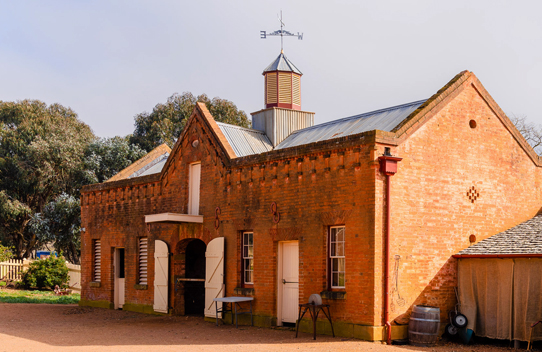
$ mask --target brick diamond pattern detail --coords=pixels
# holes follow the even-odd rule
[[[479,192],[476,190],[475,186],[472,186],[467,192],[467,196],[471,202],[472,203],[474,203],[480,196]]]

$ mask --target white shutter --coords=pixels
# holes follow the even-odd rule
[[[224,297],[224,243],[225,245],[224,237],[217,237],[208,243],[206,251],[206,270],[205,293],[205,308],[204,312],[206,316],[216,318],[216,310],[214,298]]]
[[[168,313],[168,285],[169,263],[169,256],[167,244],[160,240],[155,240],[155,250],[154,254],[155,264],[154,291],[154,302],[153,309],[157,312]]]
[[[189,171],[189,205],[188,214],[195,215],[199,215],[200,186],[201,172],[201,163],[190,164]]]
[[[95,282],[100,282],[101,280],[101,241],[99,240],[94,240],[94,276],[93,278]]]
[[[139,243],[139,284],[142,285],[147,285],[147,273],[148,251],[148,239],[146,238],[140,238]]]

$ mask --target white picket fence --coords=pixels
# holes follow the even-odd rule
[[[27,269],[29,265],[32,260],[24,259],[25,260],[12,259],[5,262],[0,262],[0,280],[21,280],[22,272]],[[81,292],[81,266],[68,263],[67,264],[69,271],[69,288],[77,292]]]

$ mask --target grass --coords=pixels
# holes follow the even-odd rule
[[[74,294],[63,296],[58,296],[54,294],[55,293],[50,291],[28,290],[0,290],[0,303],[35,303],[58,304],[77,304],[80,299],[80,294]]]

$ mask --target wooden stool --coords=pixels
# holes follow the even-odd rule
[[[322,311],[326,316],[330,322],[333,336],[335,338],[333,326],[331,318],[329,309],[330,305],[326,304],[319,305],[315,305],[311,303],[306,303],[304,304],[299,304],[299,310],[298,319],[296,325],[296,339],[298,336],[299,325],[301,320],[308,310],[313,321],[313,339],[316,340],[316,323],[319,312]],[[303,314],[301,312],[303,308]],[[327,310],[327,314],[326,312],[325,308]]]

